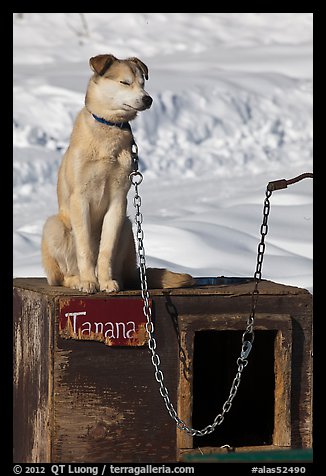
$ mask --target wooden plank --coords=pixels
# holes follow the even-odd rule
[[[193,401],[192,395],[193,369],[194,337],[194,332],[186,332],[181,329],[180,338],[180,350],[179,355],[183,357],[179,361],[178,397],[178,416],[190,426],[191,426],[191,421]],[[193,437],[184,431],[178,430],[177,433],[177,459],[180,459],[181,451],[186,448],[193,448]]]
[[[172,295],[173,296],[191,296],[202,295],[206,296],[215,295],[220,295],[234,297],[251,294],[254,287],[254,283],[252,278],[243,278],[244,283],[239,282],[239,277],[236,283],[227,285],[196,286],[188,288],[170,289],[162,289],[150,290],[151,295],[156,296]],[[14,278],[14,286],[25,289],[29,289],[50,295],[84,296],[88,294],[79,291],[59,286],[49,286],[45,278]],[[307,290],[293,286],[284,285],[263,279],[259,285],[259,290],[261,295],[292,295],[311,294]],[[119,291],[115,296],[136,295],[140,295],[140,290]],[[94,295],[94,298],[106,296],[106,293],[102,292]]]
[[[291,364],[292,358],[292,332],[291,321],[289,318],[289,329],[283,328],[278,330],[275,340],[274,361],[275,382],[274,403],[274,421],[273,443],[275,446],[286,447],[291,447],[291,398],[292,380],[291,376],[292,372]]]
[[[14,357],[13,361],[14,389],[13,415],[14,433],[14,461],[19,463],[28,462],[36,463],[50,461],[51,447],[52,368],[52,351],[51,338],[53,331],[49,314],[50,303],[34,292],[14,289]]]

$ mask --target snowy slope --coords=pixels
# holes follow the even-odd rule
[[[129,14],[29,13],[14,17],[14,276],[44,276],[40,260],[40,242],[43,223],[48,215],[56,213],[56,176],[62,154],[68,142],[75,115],[83,105],[85,90],[90,73],[88,58],[100,53],[112,53],[119,57],[138,56],[148,65],[150,74],[147,89],[154,99],[153,107],[139,116],[132,125],[139,148],[144,179],[141,189],[144,210],[145,244],[149,265],[190,272],[195,276],[214,275],[251,276],[254,271],[265,188],[269,180],[291,177],[312,169],[312,13],[146,13]],[[266,278],[312,289],[312,179],[274,193],[263,273]]]

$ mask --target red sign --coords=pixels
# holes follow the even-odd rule
[[[60,313],[59,314],[59,333],[61,337],[70,339],[85,340],[98,340],[110,346],[143,346],[147,343],[146,320],[143,311],[143,300],[139,298],[105,298],[101,299],[83,298],[67,298],[59,300]]]

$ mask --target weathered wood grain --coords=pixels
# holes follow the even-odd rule
[[[172,462],[182,458],[182,453],[196,452],[193,438],[177,429],[167,412],[156,381],[148,347],[109,347],[101,342],[83,340],[63,339],[59,333],[59,314],[60,300],[87,296],[83,293],[60,287],[49,287],[43,278],[20,278],[14,280],[14,456],[15,462]],[[275,374],[274,411],[274,429],[269,443],[260,442],[262,447],[312,447],[312,296],[304,289],[263,281],[260,286],[255,330],[272,333],[274,362],[271,372]],[[182,417],[191,424],[193,405],[193,361],[195,335],[201,331],[236,332],[241,336],[250,310],[252,283],[247,279],[244,283],[216,286],[204,286],[188,289],[151,291],[158,352],[171,400]],[[113,299],[126,299],[141,295],[139,290],[120,292]],[[259,391],[259,382],[252,378],[245,401],[250,401],[250,391]],[[103,300],[103,292],[87,297],[95,301]],[[250,358],[259,359],[254,346]],[[262,418],[252,411],[250,418]],[[257,352],[264,352],[257,344]],[[237,439],[241,441],[241,427]]]
[[[45,298],[34,292],[15,288],[14,293],[14,347],[13,366],[14,388],[13,414],[14,418],[14,459],[18,462],[41,462],[50,460],[51,452],[51,418],[53,406],[52,390],[52,374],[53,352],[52,345],[53,331],[51,319],[51,303]]]

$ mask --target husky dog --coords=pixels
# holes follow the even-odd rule
[[[133,143],[133,137],[129,123],[138,113],[151,107],[152,99],[144,89],[144,81],[148,79],[148,67],[136,57],[120,60],[110,54],[103,54],[90,58],[89,63],[94,75],[89,80],[84,107],[79,113],[74,124],[69,146],[64,156],[59,170],[57,189],[59,211],[57,215],[49,217],[44,226],[42,242],[42,260],[49,285],[61,285],[89,293],[93,293],[99,290],[111,293],[127,288],[139,287],[136,252],[131,222],[126,215],[127,195],[131,184],[129,176],[133,169],[131,150]],[[170,288],[194,285],[194,279],[188,274],[174,273],[165,269],[148,268],[148,284],[150,288]]]

